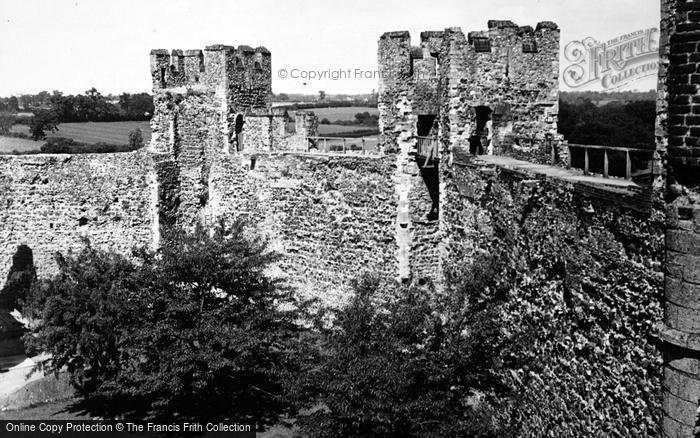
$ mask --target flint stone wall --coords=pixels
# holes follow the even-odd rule
[[[339,304],[348,298],[349,282],[363,272],[375,272],[388,279],[396,277],[396,246],[395,235],[397,204],[392,180],[395,164],[394,157],[365,157],[281,153],[277,154],[258,154],[252,157],[238,156],[221,157],[211,168],[212,180],[210,206],[212,217],[246,217],[266,236],[272,239],[275,249],[284,255],[280,268],[290,282],[306,295],[322,298],[327,304]]]
[[[154,177],[149,156],[141,151],[127,153],[103,154],[0,156],[0,257],[0,276],[4,282],[17,246],[23,244],[31,247],[38,276],[46,276],[58,272],[53,253],[81,249],[85,237],[94,245],[127,253],[134,247],[153,244],[154,217],[152,213],[154,206]]]

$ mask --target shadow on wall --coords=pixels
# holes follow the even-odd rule
[[[437,163],[430,167],[420,167],[420,172],[430,196],[432,204],[431,209],[426,219],[429,221],[434,221],[439,219],[439,165]]]
[[[9,313],[20,307],[20,301],[25,299],[30,288],[36,277],[36,272],[33,260],[33,251],[26,245],[19,245],[16,252],[12,258],[12,263],[4,286],[0,291],[0,356],[19,355],[25,352],[20,338],[24,333],[24,327]]]

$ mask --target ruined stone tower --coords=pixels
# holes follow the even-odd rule
[[[212,218],[215,213],[209,207],[209,188],[211,167],[224,155],[242,153],[245,148],[248,152],[270,150],[274,142],[285,135],[284,116],[272,113],[271,106],[271,53],[264,47],[213,45],[201,50],[172,50],[171,55],[165,50],[152,50],[150,58],[155,110],[151,123],[153,133],[150,149],[156,156],[160,184],[159,199],[161,225],[176,224],[187,226]]]
[[[470,32],[466,37],[458,27],[420,33],[420,46],[411,46],[410,34],[404,31],[384,33],[380,39],[378,56],[380,73],[379,102],[381,143],[387,147],[415,136],[440,135],[444,144],[450,143],[457,147],[473,147],[475,132],[488,122],[492,125],[495,153],[506,153],[511,145],[531,141],[543,141],[546,135],[556,133],[556,118],[558,111],[558,84],[559,28],[553,22],[539,22],[534,30],[531,26],[519,26],[510,21],[489,20],[487,31]]]
[[[452,172],[449,168],[454,150],[487,153],[478,149],[481,137],[487,131],[496,154],[509,154],[515,146],[524,150],[552,139],[557,133],[559,30],[554,22],[539,22],[535,28],[517,25],[510,21],[489,20],[487,31],[464,33],[458,27],[420,33],[420,45],[412,46],[408,31],[385,32],[378,41],[378,61],[380,77],[378,102],[380,138],[379,142],[385,153],[395,153],[397,157],[397,195],[401,210],[397,232],[397,240],[400,247],[400,272],[415,278],[428,277],[441,284],[446,260],[450,259],[449,240],[458,231],[454,225],[462,209],[462,200],[451,188]]]

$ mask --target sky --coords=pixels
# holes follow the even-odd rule
[[[215,44],[265,46],[272,52],[273,92],[316,94],[320,89],[328,93],[366,93],[377,88],[377,78],[315,79],[291,78],[308,71],[357,69],[371,71],[377,68],[377,39],[385,31],[408,30],[417,46],[420,32],[458,26],[464,31],[485,30],[489,19],[508,19],[520,25],[535,26],[538,21],[554,21],[560,26],[562,51],[568,42],[589,37],[602,41],[635,31],[659,26],[659,0],[388,0],[290,0],[280,1],[198,0],[0,0],[0,96],[58,90],[68,94],[81,93],[94,86],[103,94],[150,91],[149,54],[151,48],[193,49]],[[656,87],[656,77],[648,77],[633,82],[623,89],[649,90]],[[280,68],[287,71],[287,78],[279,78]],[[563,57],[559,68],[567,67]],[[599,89],[594,85],[586,89]]]

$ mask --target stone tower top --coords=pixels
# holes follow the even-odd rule
[[[258,82],[270,75],[271,55],[270,51],[262,46],[255,48],[245,45],[235,46],[220,44],[206,46],[204,50],[187,50],[173,49],[170,53],[164,49],[155,49],[150,51],[150,64],[153,87],[154,92],[163,89],[197,85],[213,86],[226,84],[227,80],[242,83]]]

